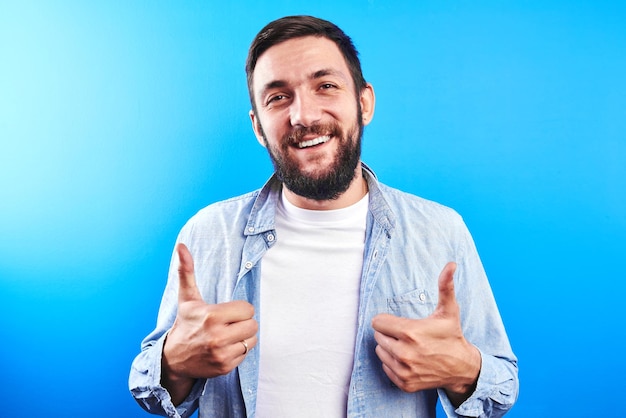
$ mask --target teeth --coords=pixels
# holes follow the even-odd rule
[[[327,142],[330,138],[330,136],[320,136],[307,141],[304,141],[297,144],[300,149],[304,148],[309,147],[323,143]]]

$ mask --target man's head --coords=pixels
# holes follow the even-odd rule
[[[252,108],[250,115],[254,131],[260,143],[267,148],[278,177],[289,191],[303,198],[316,201],[328,201],[340,198],[360,176],[360,149],[363,126],[371,120],[374,107],[373,87],[364,81],[355,49],[350,40],[339,28],[329,22],[305,16],[283,18],[266,26],[253,42],[247,64],[248,78]]]
[[[331,22],[311,16],[287,16],[271,22],[262,29],[254,39],[249,49],[245,70],[252,109],[256,111],[256,106],[253,89],[253,78],[258,58],[271,47],[287,40],[309,36],[321,37],[326,38],[334,42],[340,50],[351,73],[356,92],[360,92],[366,85],[357,51],[350,37],[345,34],[341,29]]]

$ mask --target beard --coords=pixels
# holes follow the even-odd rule
[[[355,176],[357,166],[360,160],[363,125],[360,107],[358,107],[356,122],[345,134],[336,122],[325,124],[317,124],[306,127],[300,127],[296,128],[282,138],[278,145],[271,147],[261,126],[260,130],[278,179],[292,192],[305,198],[316,200],[335,200],[348,189]],[[338,150],[333,160],[325,170],[320,169],[312,173],[305,173],[300,167],[298,161],[289,157],[289,148],[294,144],[300,141],[302,137],[309,134],[322,135],[330,135],[339,142]]]

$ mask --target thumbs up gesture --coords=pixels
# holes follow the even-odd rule
[[[427,389],[444,388],[453,404],[458,406],[473,393],[481,365],[480,351],[464,338],[461,327],[459,310],[454,291],[453,276],[457,265],[451,262],[446,265],[440,275],[438,284],[439,290],[439,301],[434,311],[429,317],[422,319],[409,319],[386,314],[377,315],[373,318],[372,326],[375,331],[374,337],[377,343],[376,352],[382,363],[383,370],[393,383],[405,392],[414,392]]]
[[[208,304],[203,301],[195,280],[193,260],[188,248],[182,243],[176,247],[180,261],[179,272],[178,312],[174,323],[164,343],[162,361],[162,383],[169,391],[175,404],[182,402],[189,392],[196,378],[210,378],[229,373],[243,361],[246,355],[257,343],[258,324],[254,318],[254,307],[246,301],[235,301],[218,304]]]

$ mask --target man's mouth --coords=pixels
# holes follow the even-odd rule
[[[304,141],[297,143],[297,147],[301,149],[310,147],[324,143],[330,140],[331,137],[328,135],[324,135],[326,136],[321,136],[314,138],[310,140]]]

